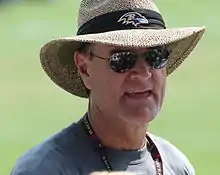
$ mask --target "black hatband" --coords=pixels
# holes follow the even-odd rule
[[[165,23],[161,15],[158,13],[154,11],[143,9],[132,9],[134,10],[129,10],[117,11],[108,13],[98,16],[87,22],[82,25],[78,30],[77,35],[92,34],[104,32],[106,32],[118,30],[137,29],[164,29],[166,28]]]

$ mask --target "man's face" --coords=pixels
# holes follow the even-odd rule
[[[77,66],[81,75],[83,81],[85,85],[90,91],[91,102],[96,105],[104,116],[114,117],[116,120],[119,119],[136,124],[146,123],[152,120],[156,116],[160,109],[162,105],[164,97],[165,91],[166,74],[165,67],[161,69],[153,69],[142,59],[138,59],[135,64],[133,68],[123,73],[118,73],[111,70],[108,60],[106,60],[93,56],[91,60],[89,57],[79,53],[77,53],[74,58]],[[117,50],[124,51],[129,51],[140,54],[145,52],[149,49],[145,48],[126,48],[107,45],[101,44],[93,44],[90,50],[93,54],[101,57],[108,58],[113,52],[117,52]]]

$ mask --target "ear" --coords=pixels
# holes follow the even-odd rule
[[[91,60],[90,61],[89,56],[87,56],[84,54],[77,51],[74,54],[74,60],[78,73],[79,73],[82,80],[84,84],[87,89],[91,89],[91,85],[90,82],[91,76],[89,72],[90,68],[90,64]]]

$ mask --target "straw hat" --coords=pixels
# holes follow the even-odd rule
[[[77,35],[69,37],[64,37],[50,41],[41,48],[40,57],[42,66],[46,73],[50,78],[53,81],[60,87],[72,94],[84,98],[88,98],[86,90],[74,64],[73,56],[75,51],[85,42],[94,43],[100,43],[128,47],[150,47],[163,45],[167,45],[171,53],[169,57],[167,68],[167,75],[171,74],[185,59],[192,51],[198,43],[202,36],[206,27],[166,28],[165,23],[155,3],[151,0],[82,0],[79,11],[78,22],[78,30]]]

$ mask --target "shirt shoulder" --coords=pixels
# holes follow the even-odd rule
[[[152,139],[158,148],[159,151],[162,157],[164,166],[170,171],[175,174],[182,175],[195,175],[195,171],[193,166],[185,154],[181,151],[173,144],[171,143],[167,140],[161,137],[151,134],[148,135],[152,138]]]
[[[79,152],[78,148],[81,148],[77,143],[77,128],[75,124],[68,127],[53,135],[47,139],[35,146],[30,149],[24,153],[17,159],[13,168],[10,175],[46,175],[51,174],[55,175],[59,174],[68,174],[65,172],[70,172],[69,174],[78,174],[77,171],[77,161],[74,161],[74,156],[68,156],[73,155],[77,156],[76,152]],[[71,170],[69,167],[71,161]],[[70,161],[69,157],[73,158]],[[70,147],[71,144],[71,149]]]

